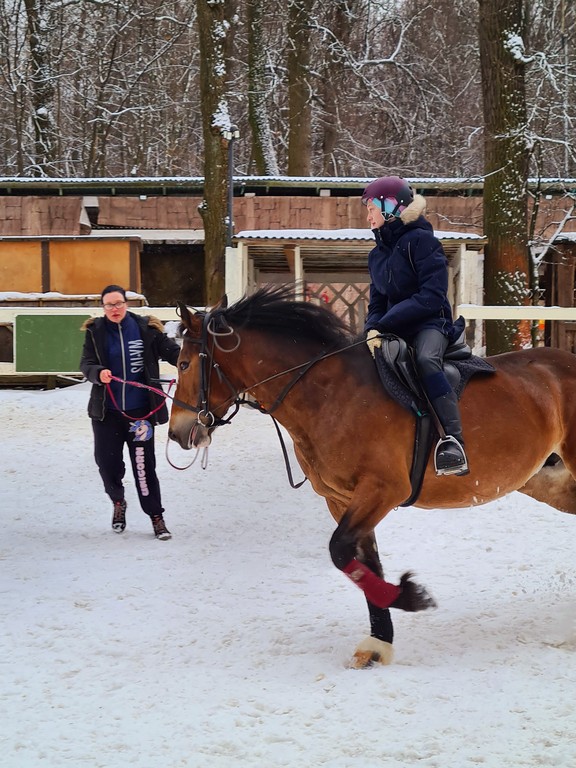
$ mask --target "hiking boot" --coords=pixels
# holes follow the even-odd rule
[[[444,438],[439,440],[436,446],[434,459],[436,472],[437,476],[446,475],[455,475],[460,476],[469,474],[469,470],[467,458],[462,443],[452,436],[448,435]]]
[[[162,515],[158,515],[151,518],[154,531],[155,537],[160,540],[167,540],[171,538],[171,534],[168,530],[163,519]]]
[[[127,506],[126,500],[122,499],[122,500],[114,502],[113,507],[112,529],[118,533],[122,533],[126,527],[126,519],[125,515]]]

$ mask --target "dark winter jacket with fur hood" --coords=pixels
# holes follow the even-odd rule
[[[448,267],[446,257],[440,241],[434,236],[432,224],[424,217],[426,205],[423,196],[415,195],[413,202],[402,211],[401,216],[373,231],[377,246],[369,253],[369,270],[371,279],[370,294],[365,330],[375,329],[381,332],[391,332],[410,342],[421,329],[433,328],[442,332],[453,343],[464,330],[464,318],[459,318],[454,324],[450,304],[447,297],[448,283]]]
[[[109,369],[120,378],[127,380],[138,380],[142,383],[159,388],[159,359],[176,365],[180,350],[179,345],[165,334],[161,321],[152,316],[141,316],[128,312],[125,319],[119,324],[113,323],[104,317],[92,318],[85,322],[81,328],[86,332],[80,366],[80,370],[93,385],[88,404],[88,414],[92,419],[103,420],[107,409],[115,407],[110,401],[106,387],[100,381],[99,376],[102,369]],[[152,424],[164,424],[168,419],[168,411],[163,397],[147,390],[113,382],[114,397],[119,408],[125,410],[135,402],[132,398],[136,395],[140,400],[141,406],[148,413],[162,404],[161,408],[148,418]],[[129,375],[127,365],[128,359],[116,354],[111,361],[109,351],[116,335],[126,335],[126,347],[130,346],[130,334],[138,330],[143,343],[141,347],[141,364],[138,376]],[[123,369],[116,373],[114,368],[119,366]]]

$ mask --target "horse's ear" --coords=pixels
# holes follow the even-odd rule
[[[227,309],[228,307],[228,299],[226,294],[224,294],[217,304],[211,309]]]
[[[183,324],[189,327],[191,320],[191,312],[185,303],[178,301],[176,305],[176,310],[178,315],[181,319]]]

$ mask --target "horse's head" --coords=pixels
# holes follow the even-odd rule
[[[217,427],[236,398],[236,392],[222,372],[216,357],[226,351],[217,340],[225,337],[234,339],[235,334],[227,323],[222,311],[227,307],[225,298],[218,305],[208,312],[194,312],[182,303],[178,303],[178,309],[181,319],[182,348],[178,360],[178,382],[173,403],[169,427],[169,437],[177,442],[185,449],[206,447],[210,444],[212,432]],[[237,347],[237,339],[230,346]]]
[[[178,305],[181,318],[182,348],[178,362],[179,376],[170,423],[170,437],[185,448],[209,446],[215,427],[230,420],[223,421],[227,411],[234,404],[238,405],[246,394],[257,400],[262,410],[270,413],[281,405],[308,368],[328,350],[342,349],[351,343],[350,330],[340,318],[326,308],[295,299],[293,285],[280,286],[263,286],[250,295],[246,295],[228,308],[225,299],[208,312],[193,312],[182,304]]]

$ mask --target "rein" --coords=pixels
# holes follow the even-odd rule
[[[174,402],[180,407],[198,414],[198,420],[202,416],[210,419],[207,424],[201,421],[206,427],[214,427],[230,423],[239,410],[240,405],[247,405],[272,418],[279,440],[290,485],[295,489],[299,488],[306,482],[307,476],[299,483],[294,482],[284,438],[277,421],[273,414],[293,388],[315,364],[323,360],[365,343],[364,338],[333,351],[322,353],[305,362],[279,372],[245,387],[240,391],[232,384],[208,351],[208,337],[211,337],[213,347],[217,347],[224,353],[234,352],[240,346],[240,338],[234,329],[226,323],[225,330],[217,329],[217,324],[222,314],[208,312],[203,315],[201,336],[198,340],[187,335],[188,342],[199,345],[200,373],[200,384],[197,407],[172,398]],[[230,404],[235,404],[235,411],[226,419],[217,418],[209,408],[210,373],[213,369],[230,390],[231,396],[219,405],[226,407]],[[246,398],[246,393],[264,384],[291,373],[295,373],[268,409]],[[237,342],[233,348],[227,350],[218,343],[218,337],[236,336]]]
[[[170,396],[169,394],[160,389],[138,382],[130,380],[126,380],[112,375],[111,380],[121,383],[148,390],[164,398],[164,400]],[[124,416],[130,419],[134,418],[125,413],[118,405],[115,398],[109,383],[106,383],[106,388],[111,401],[117,410]],[[138,418],[145,420],[162,408],[165,402],[161,402],[158,406],[145,415]],[[169,380],[168,392],[175,383],[175,379]]]
[[[273,415],[292,389],[312,367],[321,361],[365,343],[364,338],[334,351],[322,353],[302,363],[272,375],[245,387],[240,391],[235,388],[221,368],[213,359],[212,352],[208,350],[210,337],[212,344],[225,353],[234,352],[240,344],[240,338],[234,329],[227,325],[225,330],[216,330],[216,324],[219,316],[213,317],[214,313],[208,312],[203,316],[201,337],[197,340],[186,336],[189,342],[200,346],[199,356],[200,362],[200,385],[197,405],[193,406],[168,393],[176,380],[170,380],[168,392],[142,383],[112,376],[112,380],[122,383],[146,389],[164,398],[169,399],[180,408],[195,413],[199,422],[208,429],[229,424],[239,411],[240,405],[247,405],[272,418],[279,440],[289,482],[292,488],[298,489],[307,481],[306,477],[298,483],[294,482],[285,441],[277,421]],[[246,392],[290,373],[294,374],[277,396],[270,408],[263,408],[260,404],[246,398]],[[226,418],[215,417],[208,404],[212,370],[216,373],[221,381],[230,389],[231,396],[219,405],[226,407],[234,405],[234,411]],[[218,337],[236,336],[237,342],[233,348],[227,349],[218,344]],[[167,442],[166,457],[172,467],[179,470],[187,469],[195,463],[198,453],[187,466],[181,467],[174,464],[168,457]],[[201,465],[204,470],[207,465],[207,448],[204,448]],[[108,383],[107,390],[115,407],[120,411]],[[147,418],[162,407],[163,403],[148,414],[141,418]],[[121,411],[128,419],[127,414]]]

